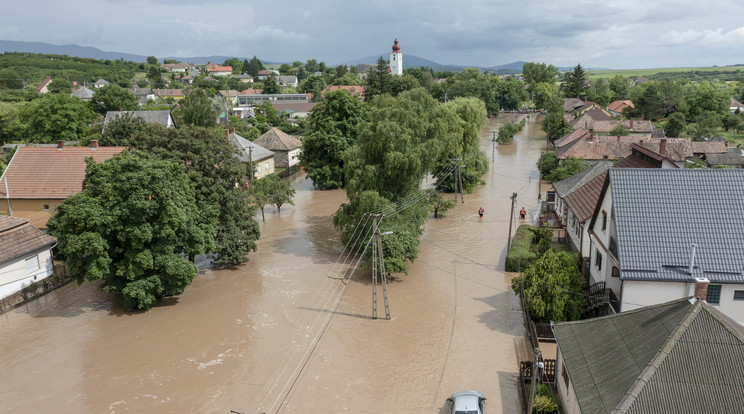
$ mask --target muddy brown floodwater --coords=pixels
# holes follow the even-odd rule
[[[512,144],[491,148],[492,131],[507,121],[517,121],[525,115],[501,114],[482,130],[482,146],[493,163],[483,185],[442,218],[429,220],[421,240],[419,256],[406,275],[397,275],[388,285],[392,319],[372,319],[370,271],[356,271],[347,286],[338,280],[342,248],[330,218],[345,198],[343,191],[316,191],[304,176],[294,178],[296,206],[285,206],[280,214],[268,207],[258,251],[250,255],[250,262],[234,270],[202,271],[182,296],[164,299],[149,312],[125,313],[116,299],[100,291],[97,284],[70,284],[0,316],[0,412],[131,413],[260,413],[446,413],[448,395],[462,389],[476,389],[486,394],[489,413],[513,413],[519,410],[517,361],[527,358],[528,347],[517,298],[509,289],[509,276],[503,272],[510,207],[510,194],[518,192],[517,212],[523,205],[531,214],[535,208],[538,184],[535,163],[545,144],[534,115]],[[485,208],[484,218],[478,218],[478,207]]]

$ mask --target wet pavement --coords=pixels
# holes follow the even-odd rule
[[[525,115],[503,114],[489,122],[482,132],[482,147],[493,161],[484,183],[443,217],[430,220],[422,237],[419,256],[405,275],[397,275],[388,284],[392,320],[372,319],[372,289],[369,269],[357,270],[347,286],[339,281],[338,259],[343,250],[330,218],[345,198],[343,191],[318,191],[302,176],[295,177],[295,206],[283,206],[281,214],[268,207],[257,254],[252,252],[249,263],[233,270],[203,271],[182,296],[166,299],[146,313],[127,313],[95,284],[68,285],[0,317],[0,370],[5,378],[0,385],[0,412],[166,412],[317,413],[447,412],[446,398],[454,391],[476,388],[488,398],[488,413],[513,413],[519,409],[517,361],[528,358],[529,347],[517,298],[509,289],[509,275],[503,272],[512,192],[519,193],[514,215],[523,206],[532,214],[537,200],[537,173],[535,164],[546,143],[537,123],[529,122],[512,144],[492,148],[492,131],[507,121],[517,121]],[[484,218],[478,218],[478,207],[485,208]]]

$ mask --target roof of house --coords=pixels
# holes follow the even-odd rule
[[[277,81],[281,81],[289,83],[295,83],[298,81],[297,76],[291,75],[282,75],[276,77]]]
[[[183,90],[181,89],[152,89],[153,93],[157,96],[164,97],[176,97],[180,96],[181,97],[185,96]]]
[[[357,74],[360,74],[368,72],[371,69],[377,65],[373,64],[357,64],[355,67]]]
[[[584,101],[578,98],[564,98],[564,108],[566,112],[570,112],[574,110],[583,106],[584,105]]]
[[[586,129],[594,129],[593,125],[599,121],[609,121],[613,119],[599,108],[594,107],[587,110],[580,115],[572,119],[569,123],[570,126],[574,128],[582,127]]]
[[[722,153],[726,152],[725,142],[707,141],[694,142],[686,138],[650,138],[639,136],[598,136],[594,135],[591,141],[585,137],[577,141],[568,148],[562,151],[556,151],[556,158],[564,159],[570,156],[590,160],[601,160],[606,156],[610,159],[619,159],[631,155],[633,144],[639,144],[661,154],[661,141],[666,140],[664,155],[675,162],[680,162],[697,154]]]
[[[219,94],[220,96],[232,98],[236,97],[241,93],[236,90],[220,90],[216,93]]]
[[[298,138],[287,134],[277,128],[271,127],[268,131],[255,140],[254,142],[271,151],[290,151],[301,147],[302,143]]]
[[[10,261],[36,251],[43,248],[52,246],[56,241],[55,237],[45,234],[29,223],[29,220],[21,218],[0,215],[0,264]]]
[[[279,103],[271,100],[271,102],[274,108],[279,111],[285,111],[289,113],[300,112],[307,112],[311,111],[314,107],[318,105],[318,102],[314,102],[286,103]]]
[[[71,93],[71,96],[77,97],[84,100],[88,99],[92,99],[93,95],[94,95],[94,91],[84,86],[77,89]]]
[[[263,89],[257,89],[249,88],[240,92],[240,95],[258,95],[263,94]]]
[[[7,179],[9,198],[14,199],[62,199],[81,191],[86,167],[85,159],[91,157],[97,162],[102,162],[125,150],[125,147],[66,147],[62,149],[45,147],[19,147],[7,167],[0,181]],[[0,188],[0,198],[8,197],[3,184]]]
[[[664,412],[687,414],[721,412],[731,413],[739,412],[744,404],[744,383],[740,379],[740,373],[744,371],[744,327],[729,319],[704,301],[684,299],[641,308],[605,317],[553,324],[553,331],[582,414],[633,413],[640,414]]]
[[[260,161],[274,157],[274,152],[271,151],[233,132],[229,134],[229,141],[237,151],[236,155],[241,162]],[[252,150],[248,149],[252,147]]]
[[[364,92],[364,87],[360,85],[331,85],[322,90],[321,97],[330,92],[340,90],[344,90],[352,94],[352,95],[356,95],[363,96]]]
[[[589,133],[590,132],[580,127],[573,130],[559,139],[553,143],[557,153],[559,149],[563,149],[568,147]]]
[[[102,79],[98,79],[94,84],[95,85],[105,86],[110,84],[109,82],[101,78]]]
[[[212,65],[207,68],[208,72],[232,72],[232,67],[230,66],[222,66]]]
[[[244,73],[237,76],[238,79],[253,79],[253,76]]]
[[[51,83],[52,83],[52,79],[51,77],[47,77],[38,85],[36,89],[40,92],[43,88],[47,86]]]
[[[160,110],[158,111],[107,111],[104,122],[104,126],[106,125],[114,119],[123,114],[128,114],[134,117],[142,119],[148,123],[157,123],[165,126],[169,126],[173,124],[173,121],[169,110]]]
[[[607,172],[605,171],[595,177],[569,194],[564,199],[567,206],[574,214],[578,219],[581,224],[592,217],[595,208],[601,192],[606,176]]]
[[[695,277],[704,277],[715,283],[744,283],[744,210],[741,205],[744,198],[744,169],[655,169],[611,168],[603,192],[611,191],[618,250],[621,280],[693,281]],[[696,243],[696,252],[692,274],[688,273],[690,261],[691,246]],[[595,210],[592,227],[599,211]]]
[[[629,107],[634,108],[634,103],[630,100],[618,100],[611,102],[607,107],[608,110],[614,112],[622,112],[625,107]]]
[[[631,154],[618,162],[614,167],[621,168],[660,168],[664,160],[668,161],[672,169],[673,168],[678,168],[671,159],[642,145],[633,143],[631,147]]]
[[[621,120],[610,119],[606,120],[596,120],[588,124],[588,127],[594,129],[594,133],[608,133],[620,125],[626,128],[631,132],[638,133],[652,133],[655,129],[651,121],[643,120]]]
[[[744,165],[744,157],[741,149],[737,148],[728,148],[726,153],[714,153],[706,154],[706,160],[709,165],[721,165],[740,166]]]
[[[730,107],[735,107],[744,108],[744,104],[732,98],[730,100]]]
[[[558,197],[564,198],[599,175],[603,174],[612,166],[612,162],[608,161],[600,161],[588,167],[576,174],[563,180],[552,183]]]
[[[132,88],[131,91],[135,96],[141,96],[154,95],[154,92],[152,88]]]

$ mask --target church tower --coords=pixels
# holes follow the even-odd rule
[[[389,65],[391,74],[394,75],[402,76],[403,72],[403,60],[399,44],[396,36],[392,49],[392,53],[390,55]]]

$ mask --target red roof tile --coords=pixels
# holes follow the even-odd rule
[[[125,147],[98,147],[95,151],[90,147],[64,147],[63,149],[43,147],[21,147],[17,150],[2,177],[3,185],[0,185],[0,198],[7,198],[4,182],[7,178],[9,198],[14,199],[63,199],[82,190],[82,182],[85,176],[85,159],[91,157],[97,162],[103,162],[124,151]]]

